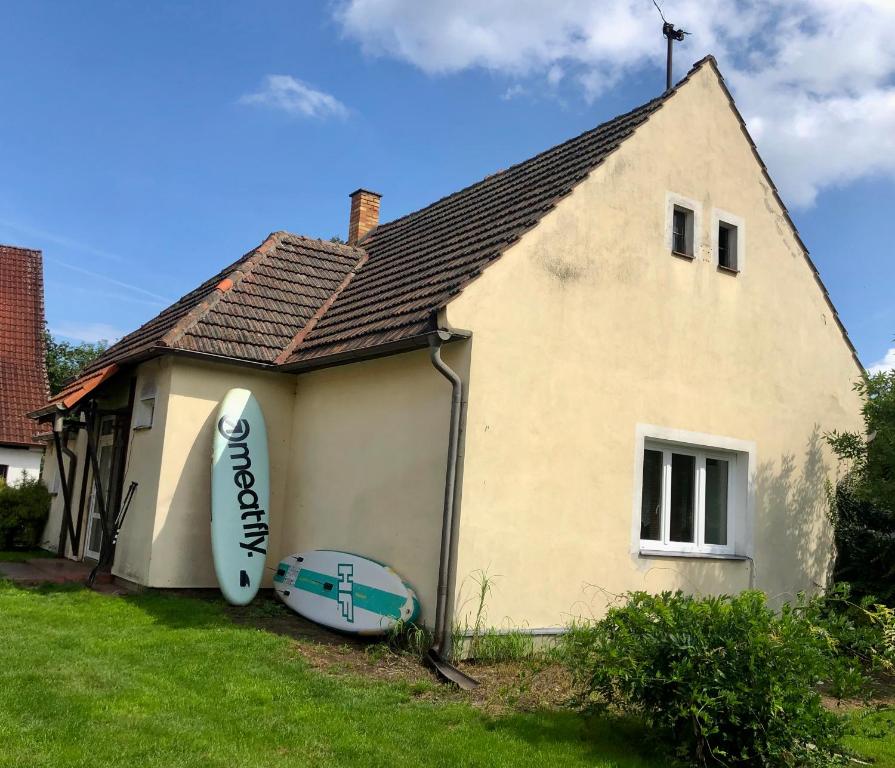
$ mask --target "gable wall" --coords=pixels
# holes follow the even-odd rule
[[[456,602],[462,617],[478,568],[497,576],[487,610],[490,623],[545,627],[561,625],[570,615],[600,614],[610,594],[632,589],[731,592],[754,584],[776,596],[823,582],[828,564],[829,532],[825,520],[823,480],[834,467],[820,437],[825,430],[860,427],[858,399],[850,388],[860,373],[710,66],[702,67],[680,91],[549,215],[447,308],[451,324],[473,331]],[[635,480],[635,432],[638,422],[755,442],[751,471],[754,496],[754,571],[751,562],[640,557],[632,533]],[[693,262],[671,256],[665,234],[667,191],[701,203],[701,247]],[[745,219],[746,245],[744,270],[736,277],[720,273],[713,263],[710,232],[713,206]]]

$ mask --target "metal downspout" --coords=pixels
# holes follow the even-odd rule
[[[453,559],[452,550],[454,515],[457,493],[457,477],[463,392],[462,378],[441,359],[441,345],[451,338],[451,334],[441,329],[430,337],[430,359],[435,369],[451,383],[452,391],[448,450],[445,480],[435,624],[433,646],[429,652],[429,660],[441,676],[467,690],[478,686],[477,681],[460,671],[445,659],[451,652],[451,637],[447,617],[448,596],[449,586],[453,580],[451,571]]]

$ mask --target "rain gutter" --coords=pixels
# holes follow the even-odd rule
[[[440,329],[429,336],[430,359],[436,370],[450,382],[452,390],[446,473],[445,479],[434,636],[434,642],[428,654],[428,660],[441,677],[465,690],[476,687],[478,682],[459,670],[447,660],[451,654],[451,635],[448,617],[449,589],[455,582],[454,531],[459,495],[458,468],[462,433],[465,429],[466,405],[466,388],[460,375],[444,362],[441,356],[442,344],[455,339],[468,338],[469,334],[465,332],[459,333]]]

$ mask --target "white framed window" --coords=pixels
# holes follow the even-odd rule
[[[673,255],[694,259],[699,246],[699,235],[701,224],[701,208],[697,202],[677,194],[669,192],[666,196],[666,245]]]
[[[713,259],[719,270],[731,274],[737,274],[742,271],[745,258],[745,224],[742,218],[728,212],[715,209],[713,213],[713,225],[712,229],[713,247]]]
[[[748,555],[751,548],[751,490],[749,480],[749,467],[754,458],[754,444],[734,439],[642,425],[638,427],[634,504],[633,543],[637,552],[644,553],[710,556]]]

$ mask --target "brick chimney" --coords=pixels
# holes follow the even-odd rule
[[[361,188],[350,194],[351,203],[348,238],[348,244],[354,246],[368,232],[379,224],[379,214],[381,195]]]

